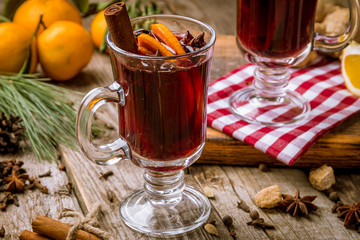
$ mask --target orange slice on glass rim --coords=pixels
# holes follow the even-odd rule
[[[342,73],[347,89],[353,94],[359,97],[360,97],[360,44],[356,43],[357,42],[352,42],[349,46],[344,49],[343,54],[341,61],[341,69]]]

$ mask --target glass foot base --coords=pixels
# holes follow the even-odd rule
[[[286,91],[286,97],[270,97],[266,98],[258,96],[254,88],[250,87],[248,88],[239,90],[230,97],[229,102],[231,111],[242,119],[248,122],[253,123],[261,124],[269,126],[283,126],[291,124],[298,123],[306,118],[310,111],[310,104],[298,93],[291,91]]]
[[[177,200],[170,202],[160,199],[157,200],[149,199],[148,195],[143,189],[127,198],[120,206],[120,214],[122,219],[126,225],[135,230],[152,236],[178,235],[195,229],[203,224],[208,219],[211,208],[208,199],[201,193],[190,186],[186,186],[181,196]]]

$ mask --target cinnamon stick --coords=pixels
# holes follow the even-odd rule
[[[137,53],[137,49],[133,31],[128,14],[125,3],[123,2],[119,2],[114,4],[113,4],[106,8],[104,12],[105,19],[111,36],[111,40],[115,43],[116,46],[122,49],[133,53]]]
[[[34,232],[50,237],[51,239],[60,240],[65,240],[69,231],[71,227],[70,225],[61,222],[47,217],[41,216],[37,216],[35,220],[32,221],[32,227]],[[82,230],[78,230],[76,234],[76,240],[101,240],[101,239],[92,234]]]
[[[23,230],[20,235],[19,238],[21,240],[50,240],[52,239],[41,235],[40,235],[37,233],[26,230]]]

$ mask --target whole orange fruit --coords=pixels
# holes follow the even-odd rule
[[[91,23],[90,30],[91,37],[96,47],[99,49],[103,41],[104,37],[106,33],[107,26],[104,15],[104,10],[96,14],[96,15]]]
[[[15,73],[19,72],[23,65],[29,53],[28,53],[31,40],[32,34],[29,30],[22,25],[10,22],[4,22],[0,24],[0,72],[11,72]],[[34,38],[31,48],[31,58],[30,73],[32,73],[36,70],[37,60],[36,42]]]
[[[69,80],[79,73],[90,61],[93,53],[93,44],[89,33],[80,25],[76,23],[68,21],[58,21],[54,23],[40,34],[37,41],[39,60],[42,68],[46,75],[55,80],[62,81]]]
[[[82,20],[80,14],[74,5],[69,2],[65,0],[27,0],[16,10],[13,21],[17,23],[21,24],[27,27],[32,32],[34,32],[40,19],[40,15],[43,14],[43,21],[46,27],[48,27],[53,23],[60,20],[66,20],[75,22],[81,24]],[[43,32],[43,26],[40,26],[39,33]]]

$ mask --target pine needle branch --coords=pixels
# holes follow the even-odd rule
[[[24,133],[29,140],[36,156],[40,159],[51,160],[56,159],[57,155],[57,145],[62,144],[73,148],[76,144],[75,129],[76,113],[68,96],[73,93],[80,95],[79,93],[48,83],[50,79],[46,78],[39,78],[39,74],[0,74],[0,111],[8,115],[20,116],[26,129]]]

